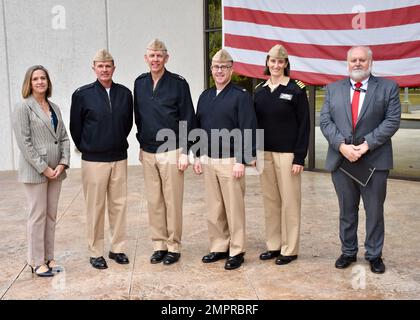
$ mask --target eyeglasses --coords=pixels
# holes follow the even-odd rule
[[[213,71],[218,71],[219,69],[225,72],[226,71],[232,67],[232,65],[228,66],[229,65],[213,65],[209,68]]]

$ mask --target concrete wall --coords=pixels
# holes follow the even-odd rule
[[[113,80],[132,89],[135,78],[140,74],[148,71],[143,59],[146,44],[153,38],[157,37],[166,42],[170,56],[167,69],[185,76],[190,84],[194,103],[204,87],[203,70],[203,2],[195,0],[157,0],[153,1],[137,0],[62,0],[58,1],[42,0],[1,0],[0,5],[0,109],[3,117],[0,117],[0,142],[2,146],[0,157],[0,170],[12,170],[17,168],[18,149],[12,137],[10,113],[16,103],[21,100],[21,86],[26,69],[33,64],[42,64],[49,69],[53,84],[53,100],[60,105],[68,129],[71,95],[79,86],[95,81],[95,76],[90,67],[93,55],[99,48],[108,48],[114,57],[117,68]],[[138,144],[135,138],[136,128],[133,127],[130,137],[129,164],[137,164]],[[80,167],[80,154],[75,153],[72,143],[72,167]]]
[[[6,33],[3,13],[3,2],[0,2],[0,74],[0,110],[2,115],[0,118],[0,143],[1,147],[0,156],[0,170],[5,170],[12,169],[14,161],[13,158],[14,152],[12,142],[11,128],[10,111],[9,86],[8,81],[9,81],[7,64],[6,47],[6,41],[5,37]]]

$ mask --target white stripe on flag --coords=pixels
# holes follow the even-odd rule
[[[224,33],[268,39],[285,41],[286,42],[325,45],[345,45],[352,46],[356,44],[363,45],[374,45],[395,43],[420,40],[420,23],[404,25],[387,28],[366,29],[352,30],[305,30],[275,27],[264,25],[260,25],[252,23],[230,21],[225,20],[223,26]]]
[[[347,14],[352,13],[355,8],[358,12],[365,12],[389,10],[417,5],[420,4],[419,0],[410,0],[386,1],[382,0],[370,1],[329,0],[323,0],[319,1],[307,0],[290,1],[278,0],[222,0],[223,6],[243,8],[265,11],[276,13],[301,14]]]
[[[325,59],[303,58],[289,55],[292,70],[307,72],[313,72],[327,74],[336,74],[347,75],[347,68],[346,57],[343,57],[343,61]],[[420,74],[420,57],[418,58],[414,58],[394,60],[378,61],[373,61],[373,74],[382,76],[397,75],[402,76]],[[264,66],[267,53],[263,52],[225,47],[232,56],[235,61],[250,64]]]

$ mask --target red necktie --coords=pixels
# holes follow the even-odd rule
[[[360,90],[355,90],[354,91],[352,101],[352,119],[353,129],[355,128],[358,116],[359,101],[360,95]],[[362,83],[361,82],[357,82],[354,86],[358,89],[362,86]]]

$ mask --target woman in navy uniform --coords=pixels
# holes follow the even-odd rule
[[[297,258],[299,247],[300,219],[301,213],[301,174],[304,168],[304,161],[308,148],[310,127],[309,120],[309,106],[305,86],[301,81],[290,79],[290,66],[286,49],[278,44],[270,49],[267,56],[265,74],[271,77],[256,87],[254,102],[259,129],[264,129],[264,147],[258,152],[263,152],[263,158],[259,158],[257,166],[262,168],[261,177],[261,182],[264,200],[266,231],[266,239],[267,251],[260,255],[261,261],[276,258],[275,263],[281,265],[289,263]]]

